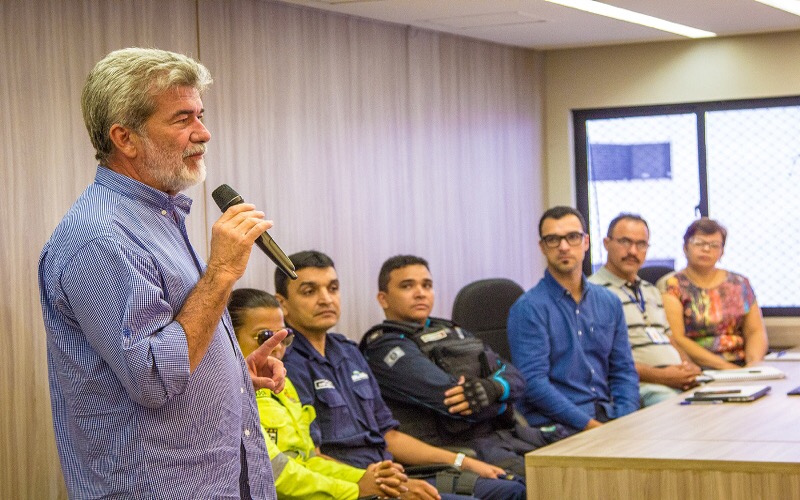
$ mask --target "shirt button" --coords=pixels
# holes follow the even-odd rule
[[[581,336],[582,335],[582,331],[578,331],[578,335]]]
[[[167,215],[167,211],[166,210],[163,210],[162,209],[161,214],[166,216]]]
[[[244,432],[245,436],[249,437],[250,435],[250,431],[251,430],[247,429],[246,428]]]
[[[580,313],[579,309],[576,309],[575,313],[577,314],[581,314]]]
[[[595,388],[591,388],[592,392],[596,392],[596,389]]]
[[[243,394],[245,391],[243,387],[241,389],[240,387],[240,392]]]

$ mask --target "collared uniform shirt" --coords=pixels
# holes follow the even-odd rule
[[[361,341],[360,347],[381,389],[382,394],[393,413],[401,423],[400,430],[435,446],[457,446],[478,438],[494,435],[497,428],[508,428],[508,424],[498,421],[498,416],[507,410],[508,405],[523,395],[524,382],[518,370],[500,357],[470,332],[438,318],[428,318],[422,339],[429,345],[434,346],[446,340],[451,347],[454,341],[458,346],[470,341],[481,345],[480,352],[486,356],[488,373],[483,376],[499,383],[504,388],[500,398],[479,412],[466,417],[450,413],[443,396],[445,391],[457,385],[459,376],[447,372],[438,365],[419,348],[418,344],[404,333],[395,322],[386,321],[374,327],[382,327]],[[463,374],[480,367],[480,355],[475,351],[473,365],[456,364]]]
[[[57,445],[70,498],[118,497],[130,498],[275,498],[269,460],[260,428],[252,384],[226,311],[216,329],[208,351],[191,375],[185,331],[174,318],[206,268],[189,243],[184,222],[192,201],[182,194],[173,197],[100,166],[95,179],[67,213],[42,251],[39,266],[39,282],[47,341],[47,354],[52,408]]]
[[[614,274],[604,266],[587,279],[591,282],[604,287],[614,293],[621,300],[626,321],[634,362],[652,366],[680,365],[682,361],[679,353],[670,342],[671,333],[664,309],[662,295],[655,286],[646,281],[639,279],[634,283],[629,283]]]
[[[639,409],[638,377],[632,359],[622,307],[619,300],[610,292],[583,279],[581,299],[579,303],[546,271],[543,279],[519,298],[511,308],[508,323],[508,333],[513,362],[526,379],[526,393],[519,407],[531,425],[538,426],[557,422],[581,431],[596,416],[595,405],[601,406],[610,418],[618,418]]]
[[[372,463],[393,458],[386,448],[385,433],[399,426],[382,398],[375,378],[355,343],[340,334],[327,333],[325,356],[320,355],[302,334],[296,335],[293,343],[283,360],[289,377],[293,383],[303,404],[312,405],[316,409],[317,417],[310,427],[311,436],[323,453],[356,467],[365,468]]]

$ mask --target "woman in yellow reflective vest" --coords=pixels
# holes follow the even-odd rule
[[[302,405],[292,382],[287,377],[284,390],[276,395],[268,389],[260,389],[256,394],[262,429],[271,461],[276,490],[280,499],[340,499],[347,500],[370,496],[387,497],[399,497],[406,489],[403,483],[407,481],[401,465],[388,461],[372,464],[366,470],[353,467],[333,460],[321,454],[314,444],[309,431],[309,426],[316,416],[313,406]],[[284,318],[279,304],[273,296],[261,290],[245,288],[233,291],[228,307],[239,345],[245,357],[276,332],[284,328]],[[291,330],[286,338],[273,350],[272,355],[281,360],[293,337]]]

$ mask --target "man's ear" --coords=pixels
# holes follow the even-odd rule
[[[605,249],[608,250],[608,246],[610,241],[610,238],[609,237],[605,237],[604,239],[603,237],[603,244]]]
[[[119,124],[114,124],[109,131],[109,135],[112,142],[118,151],[124,156],[129,159],[135,158],[139,154],[140,140],[138,135],[130,129]]]
[[[379,304],[384,311],[388,308],[388,303],[386,299],[386,292],[382,291],[379,291],[376,297]]]
[[[288,319],[288,310],[286,302],[286,298],[282,295],[276,292],[275,297],[280,305],[284,316],[284,320]]]

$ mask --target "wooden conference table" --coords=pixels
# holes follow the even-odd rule
[[[774,361],[761,364],[777,367],[787,375],[785,379],[717,384],[712,385],[771,385],[771,393],[755,402],[682,406],[684,395],[679,396],[527,454],[526,463],[528,499],[673,499],[677,500],[708,499],[800,499],[800,396],[786,396],[787,391],[800,385],[800,361]]]

